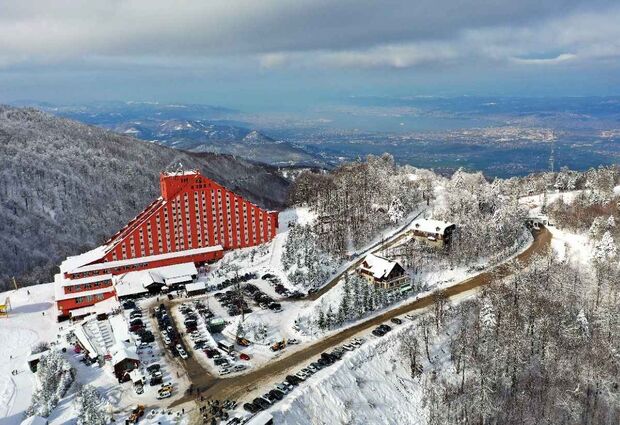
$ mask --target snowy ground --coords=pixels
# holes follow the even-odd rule
[[[57,334],[56,324],[53,318],[55,314],[52,299],[54,292],[52,284],[46,284],[31,288],[22,288],[16,291],[10,291],[0,294],[0,303],[8,297],[12,306],[12,310],[8,318],[0,319],[0,358],[4,361],[0,361],[0,425],[6,425],[19,424],[23,419],[23,413],[30,404],[30,399],[35,382],[34,376],[28,368],[27,363],[31,347],[39,342],[55,342]],[[11,375],[11,370],[18,370],[18,375]]]
[[[40,342],[52,343],[56,349],[67,348],[65,356],[76,370],[76,382],[49,417],[49,423],[55,425],[75,423],[75,412],[73,404],[76,384],[88,384],[94,386],[113,407],[116,419],[120,419],[137,404],[152,406],[162,403],[156,399],[156,387],[145,386],[145,394],[137,395],[131,383],[119,385],[107,363],[103,368],[87,366],[80,361],[81,357],[66,342],[65,335],[71,325],[67,322],[58,324],[55,319],[55,308],[53,302],[53,284],[49,283],[7,292],[0,294],[0,299],[10,298],[12,309],[7,319],[0,319],[0,356],[4,361],[0,363],[0,425],[12,425],[22,423],[24,411],[30,404],[31,395],[36,384],[34,374],[27,368],[27,361],[32,346]],[[154,346],[152,350],[146,350],[140,353],[143,366],[156,362],[161,363],[165,381],[175,380],[175,397],[181,396],[188,385],[187,379],[176,377],[176,368],[160,357],[159,347]],[[177,423],[174,411],[172,414],[154,415],[152,423]],[[18,370],[18,375],[12,375],[11,370]],[[165,404],[169,404],[175,398],[166,400]]]

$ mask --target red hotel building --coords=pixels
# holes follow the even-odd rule
[[[278,212],[264,210],[204,176],[198,171],[160,173],[161,196],[148,206],[124,227],[99,247],[80,255],[67,258],[60,266],[60,273],[55,276],[55,291],[59,318],[68,317],[71,310],[90,306],[115,295],[112,276],[133,271],[191,262],[201,264],[222,258],[224,250],[255,246],[271,240],[275,237],[278,225]]]

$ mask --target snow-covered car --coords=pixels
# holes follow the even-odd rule
[[[311,365],[308,365],[306,369],[312,372],[312,373],[316,373],[318,370],[314,365],[310,364]]]
[[[233,366],[233,369],[236,371],[241,371],[246,369],[246,366],[241,364],[236,364],[238,365]]]
[[[308,378],[308,374],[307,376],[303,371],[301,371],[294,375],[297,377],[301,380],[304,381]]]
[[[349,344],[345,344],[341,347],[345,350],[349,351],[353,351],[355,348],[355,347]]]
[[[219,374],[223,376],[223,375],[227,375],[231,373],[231,370],[227,368],[222,368],[219,370]]]
[[[166,345],[170,345],[172,342],[170,338],[166,335],[163,338],[164,342]]]
[[[287,344],[290,345],[295,345],[299,344],[299,341],[297,339],[291,338],[292,339],[288,339]]]

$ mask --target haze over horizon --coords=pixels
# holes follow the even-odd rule
[[[566,0],[508,2],[472,0],[455,3],[448,0],[411,2],[394,0],[388,2],[315,0],[302,3],[269,0],[259,3],[237,0],[215,4],[189,0],[176,4],[174,9],[165,1],[112,2],[99,0],[79,4],[67,0],[55,2],[52,8],[43,0],[4,3],[0,23],[0,102],[29,99],[59,103],[77,103],[104,100],[141,100],[211,104],[252,111],[304,109],[354,96],[402,96],[425,95],[454,96],[579,96],[620,94],[620,4],[607,0],[584,1]]]

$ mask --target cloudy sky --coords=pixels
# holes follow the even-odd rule
[[[620,95],[620,2],[613,0],[270,0],[3,0],[0,4],[0,102],[27,99],[60,102],[81,102],[93,100],[150,100],[196,102],[254,109],[302,107],[353,95]]]

